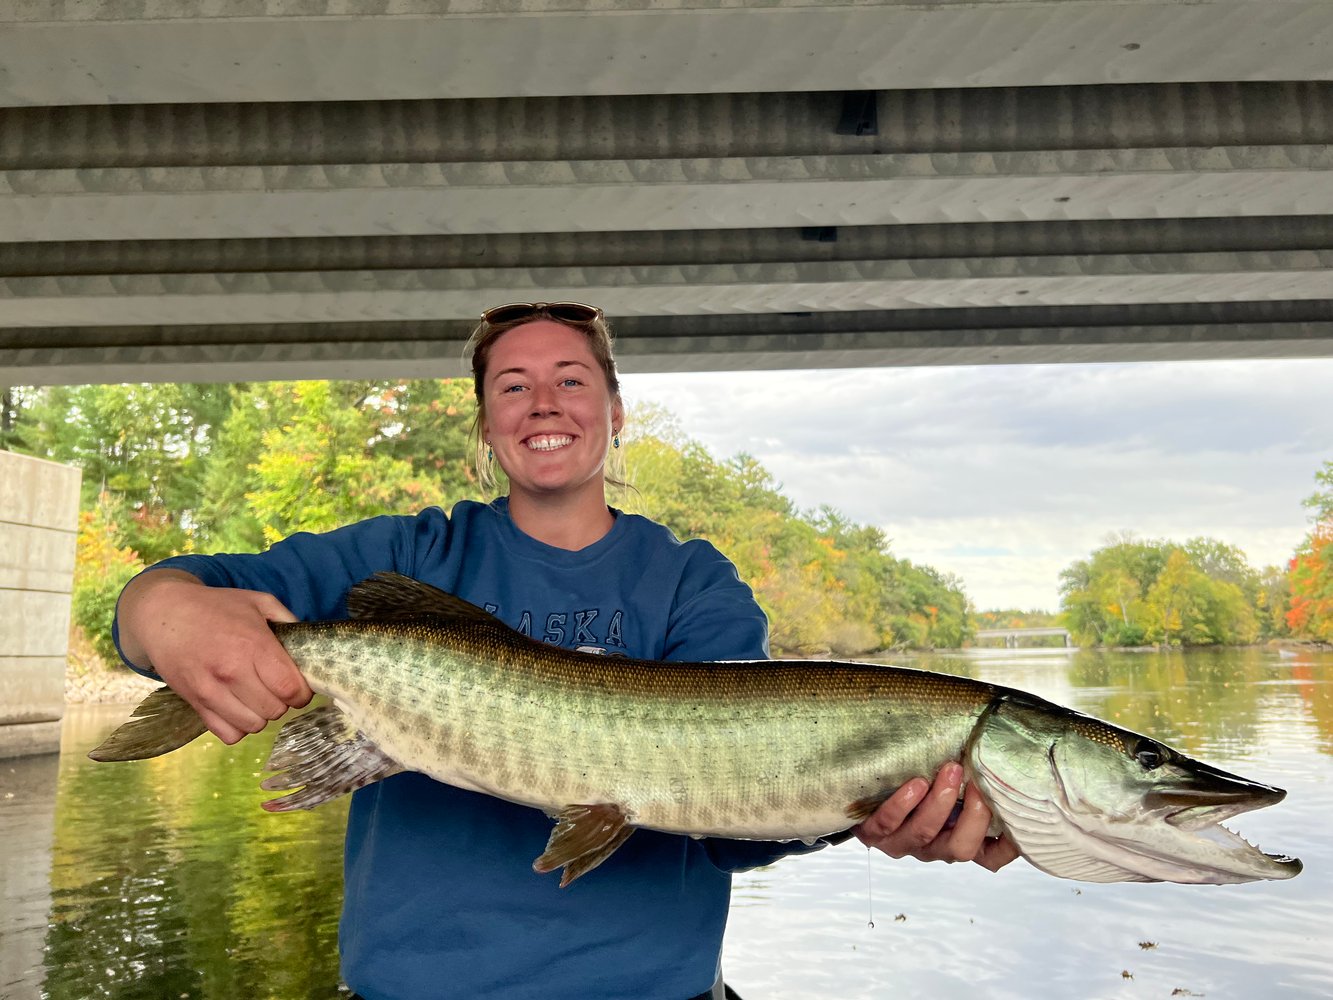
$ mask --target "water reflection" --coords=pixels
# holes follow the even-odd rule
[[[258,781],[273,736],[270,732],[231,749],[210,738],[153,761],[120,765],[93,765],[82,755],[128,713],[75,712],[68,716],[61,764],[52,873],[52,918],[46,946],[46,996],[54,1000],[198,998],[331,998],[340,995],[336,963],[336,919],[341,897],[341,840],[346,805],[278,818],[261,811]]]
[[[1288,660],[1258,650],[1162,656],[1054,651],[913,661],[917,664],[1022,688],[1165,739],[1212,763],[1289,789],[1288,801],[1234,822],[1252,841],[1303,857],[1307,872],[1291,882],[1237,886],[1083,885],[1049,878],[1019,862],[996,877],[972,867],[893,862],[850,844],[738,878],[726,949],[727,977],[747,1000],[827,1000],[834,997],[1050,998],[1182,996],[1315,998],[1333,996],[1333,964],[1324,939],[1333,917],[1327,825],[1333,813],[1333,654]],[[197,998],[201,1000],[329,1000],[340,996],[335,948],[344,806],[333,803],[313,812],[274,816],[260,810],[259,774],[271,737],[253,738],[233,749],[209,739],[154,762],[95,766],[82,755],[129,711],[75,708],[66,718],[64,754],[30,763],[26,794],[0,800],[6,914],[0,920],[0,1000],[53,1000]]]
[[[50,899],[49,889],[59,757],[53,754],[0,761],[0,844],[4,844],[4,855],[0,862],[0,899],[5,902],[0,914],[0,997],[18,1000],[26,994],[35,995],[35,983],[40,982]]]

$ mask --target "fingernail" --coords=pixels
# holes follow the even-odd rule
[[[961,784],[963,771],[962,766],[957,763],[950,763],[945,765],[941,772],[941,776],[945,782],[951,785],[957,785]]]

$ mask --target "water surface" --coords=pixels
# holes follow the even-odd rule
[[[850,844],[738,877],[724,959],[728,978],[746,1000],[822,1000],[894,997],[977,998],[1333,997],[1333,886],[1328,828],[1333,812],[1333,653],[1285,657],[1259,650],[1187,654],[1105,654],[1036,650],[915,659],[911,663],[1019,687],[1153,735],[1221,767],[1289,789],[1286,802],[1230,823],[1267,850],[1300,856],[1307,870],[1293,881],[1235,886],[1091,885],[1053,879],[1018,861],[995,876],[974,866],[894,861]],[[128,714],[129,707],[75,707],[66,718],[62,755],[0,763],[0,875],[5,911],[0,917],[0,1000],[187,1000],[330,1000],[341,995],[335,950],[344,803],[280,817],[262,812],[258,782],[272,732],[229,749],[210,737],[155,762],[93,765],[83,754]]]

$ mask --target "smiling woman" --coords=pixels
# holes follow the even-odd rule
[[[580,548],[607,533],[612,517],[605,503],[605,463],[608,447],[618,436],[625,417],[606,326],[598,309],[575,327],[554,318],[566,304],[541,305],[506,326],[492,321],[495,316],[513,317],[514,306],[490,310],[473,340],[473,372],[478,404],[477,427],[489,460],[494,457],[510,479],[509,512],[518,526],[532,537],[566,548]]]
[[[493,461],[506,474],[510,492],[486,504],[466,501],[405,516],[373,517],[324,534],[297,533],[259,554],[184,556],[162,562],[129,583],[120,602],[119,645],[128,662],[165,680],[224,742],[234,743],[312,697],[309,686],[268,623],[347,618],[347,593],[376,572],[400,573],[464,599],[527,636],[558,646],[658,662],[766,659],[768,621],[731,562],[705,540],[680,541],[660,524],[606,506],[606,462],[624,417],[609,328],[599,308],[575,303],[531,303],[500,306],[484,314],[470,341],[479,415],[475,430],[483,471]],[[404,771],[355,791],[349,813],[340,947],[343,977],[352,989],[373,1000],[396,1000],[437,995],[442,981],[458,996],[666,1000],[720,996],[719,956],[733,873],[824,846],[681,836],[645,830],[567,892],[531,869],[552,830],[546,813]],[[982,798],[970,791],[957,823],[947,826],[960,795],[961,767],[951,763],[934,780],[908,780],[857,828],[857,835],[895,857],[976,861],[994,870],[1017,856],[1011,843],[985,836],[992,817]],[[527,747],[516,739],[510,767],[522,770]],[[474,736],[465,723],[449,736],[468,743]],[[573,811],[600,803],[568,803]]]

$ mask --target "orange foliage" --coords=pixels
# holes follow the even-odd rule
[[[1305,547],[1291,561],[1289,568],[1290,605],[1286,615],[1287,624],[1295,635],[1333,642],[1333,521],[1325,521],[1317,525]]]

